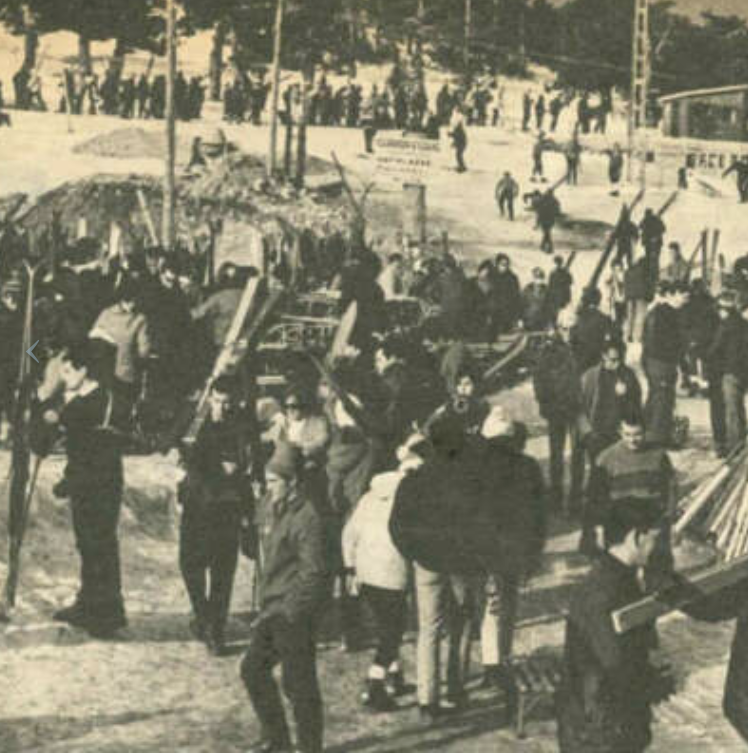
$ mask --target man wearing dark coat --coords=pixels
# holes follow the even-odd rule
[[[591,435],[586,442],[588,449],[593,460],[600,453],[618,440],[620,423],[623,417],[641,413],[642,395],[640,383],[634,371],[624,363],[623,347],[617,342],[606,342],[600,363],[588,369],[582,376],[582,400],[584,412],[589,422]]]
[[[726,457],[746,440],[745,394],[748,383],[748,323],[738,311],[735,293],[725,290],[718,299],[719,323],[707,352],[710,409],[714,442],[718,456]]]
[[[596,365],[600,362],[604,346],[611,340],[620,341],[620,335],[618,330],[610,317],[602,313],[599,309],[601,298],[599,289],[586,289],[583,294],[574,335],[574,344],[580,368],[583,372]]]
[[[659,272],[660,257],[666,231],[666,227],[660,216],[655,213],[651,208],[647,208],[639,227],[640,237],[645,250],[649,268],[653,277],[653,281],[656,283]]]
[[[606,549],[593,563],[591,571],[578,587],[572,600],[566,626],[563,680],[557,691],[558,740],[561,752],[643,752],[651,741],[651,706],[659,688],[657,672],[650,663],[649,654],[656,646],[656,632],[653,625],[644,625],[620,634],[615,631],[611,615],[613,611],[644,598],[636,573],[648,563],[655,549],[660,533],[658,512],[635,501],[623,502],[608,514],[604,523]]]
[[[541,354],[533,376],[535,395],[541,416],[548,422],[550,469],[550,493],[552,506],[569,514],[581,510],[585,467],[585,461],[581,430],[578,423],[581,410],[581,371],[571,342],[577,315],[567,309],[559,315],[554,338],[546,346]],[[567,435],[571,442],[571,486],[566,506],[564,506],[564,452]]]
[[[561,214],[561,206],[552,189],[549,189],[538,198],[535,208],[537,219],[537,223],[542,233],[540,246],[540,250],[550,255],[554,254],[554,245],[552,233],[556,223]]]
[[[557,314],[567,306],[571,301],[573,278],[566,266],[561,255],[554,257],[554,268],[550,274],[548,286],[548,305],[549,315],[554,323]]]
[[[497,328],[498,334],[507,333],[514,329],[522,314],[522,300],[520,284],[517,275],[512,271],[510,258],[505,253],[499,253],[495,259],[496,271],[494,278],[494,285],[496,301],[497,319]]]
[[[209,398],[209,415],[193,447],[182,450],[188,476],[180,483],[180,502],[182,506],[179,550],[180,567],[194,615],[190,625],[193,635],[205,642],[213,655],[222,655],[224,648],[225,633],[235,573],[238,561],[241,527],[248,526],[251,516],[252,493],[248,476],[251,457],[245,423],[238,406],[238,383],[225,375],[213,385]]]
[[[278,445],[265,470],[267,492],[259,504],[256,520],[264,565],[259,579],[260,613],[253,626],[250,643],[241,665],[241,676],[261,727],[261,741],[254,752],[289,752],[294,750],[278,687],[273,677],[273,668],[281,664],[284,691],[291,704],[296,727],[296,752],[321,753],[323,748],[323,706],[316,668],[316,629],[329,592],[329,569],[326,563],[325,526],[321,517],[303,491],[300,481],[303,465],[302,453],[288,445]]]
[[[679,310],[688,301],[688,288],[684,285],[664,282],[660,284],[660,300],[648,313],[645,320],[642,353],[642,363],[648,384],[648,393],[645,410],[649,440],[664,446],[671,445],[676,396],[676,388],[678,368],[684,353],[684,348],[679,315]]]

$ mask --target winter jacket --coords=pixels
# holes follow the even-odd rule
[[[547,506],[543,476],[538,464],[533,458],[518,451],[511,446],[511,442],[504,438],[484,440],[482,453],[484,467],[482,475],[487,505],[503,541],[503,549],[506,560],[503,567],[521,574],[529,567],[532,559],[542,551],[546,537]]]
[[[558,738],[561,752],[642,752],[651,740],[651,704],[653,671],[648,659],[649,651],[657,644],[653,626],[645,625],[617,635],[610,616],[614,610],[641,599],[643,594],[638,584],[635,570],[604,554],[594,562],[590,573],[577,589],[571,603],[566,629],[563,678],[557,694]]]
[[[736,377],[744,383],[748,383],[748,324],[737,312],[733,312],[725,319],[720,322],[707,353],[707,361],[710,377],[716,377],[726,375],[731,375]]]
[[[673,365],[677,365],[682,357],[684,349],[679,312],[667,304],[661,303],[654,306],[648,313],[645,320],[642,353],[642,361],[645,365],[647,360],[655,360]]]
[[[609,371],[604,371],[602,366],[598,365],[586,371],[582,377],[582,399],[583,409],[593,431],[605,440],[615,436],[620,418],[628,412],[641,410],[642,395],[640,383],[633,370],[623,365],[610,375]],[[603,391],[605,376],[610,376],[610,384],[614,392],[606,396]],[[623,387],[623,393],[619,394],[615,393],[615,387],[618,383]]]
[[[554,315],[568,305],[571,300],[571,295],[573,282],[573,278],[566,268],[556,268],[550,273],[548,288],[548,304]]]
[[[328,566],[326,562],[326,541],[323,521],[313,505],[298,491],[291,491],[282,501],[272,502],[267,494],[259,504],[256,519],[262,550],[263,562],[259,586],[261,613],[265,616],[281,616],[292,623],[318,615],[328,595],[329,583]]]
[[[418,469],[404,477],[397,489],[389,527],[393,542],[404,556],[430,571],[463,574],[477,574],[484,571],[483,557],[497,553],[498,537],[485,526],[487,517],[482,476],[482,461],[475,444],[469,444],[463,448],[445,451],[429,459]],[[478,538],[482,541],[489,540],[490,547],[476,543]]]
[[[580,370],[584,371],[599,363],[606,342],[610,339],[620,339],[620,334],[611,319],[595,308],[585,308],[580,312],[578,322],[574,330],[575,349],[579,362]]]
[[[144,361],[151,353],[151,347],[147,319],[142,313],[135,311],[127,312],[117,304],[102,312],[92,328],[90,335],[91,339],[101,339],[117,346],[114,373],[115,378],[129,385],[137,383]]]
[[[642,258],[631,266],[625,273],[624,281],[625,297],[627,301],[634,301],[638,300],[645,301],[651,299],[651,291],[649,269],[646,259]]]
[[[393,543],[389,531],[389,522],[398,486],[405,475],[402,470],[380,474],[373,478],[368,492],[363,496],[343,531],[343,552],[345,566],[354,570],[360,583],[385,589],[403,591],[408,587],[408,564]]]
[[[555,337],[545,348],[541,354],[533,376],[535,396],[539,406],[540,414],[547,419],[557,419],[576,420],[581,409],[581,378],[579,364],[572,347]]]

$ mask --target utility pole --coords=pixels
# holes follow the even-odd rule
[[[285,6],[285,0],[277,0],[276,14],[274,30],[274,40],[272,70],[272,88],[270,134],[269,153],[267,164],[267,178],[273,178],[277,171],[277,148],[278,126],[278,113],[281,66],[282,30]]]
[[[175,244],[176,164],[176,123],[175,100],[175,84],[177,63],[176,50],[176,13],[174,0],[167,0],[166,18],[167,34],[167,75],[166,98],[166,124],[167,148],[163,211],[163,229],[161,241],[167,250],[172,250]]]
[[[634,157],[638,146],[642,151],[645,145],[638,145],[637,132],[647,128],[647,112],[648,88],[650,77],[650,40],[649,17],[649,0],[634,0],[634,21],[632,47],[631,91],[630,98],[628,126],[628,160],[627,177],[629,182],[633,180],[633,167]],[[646,178],[646,155],[641,155],[640,180],[643,186]]]

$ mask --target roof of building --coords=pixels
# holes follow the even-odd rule
[[[748,83],[744,84],[734,85],[711,88],[691,90],[674,93],[659,98],[661,103],[682,99],[712,95],[736,93],[744,91],[748,91]]]

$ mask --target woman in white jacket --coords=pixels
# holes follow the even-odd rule
[[[406,692],[399,659],[399,651],[406,624],[409,565],[392,542],[389,531],[390,516],[399,483],[409,471],[417,468],[423,461],[419,453],[426,442],[423,436],[414,435],[398,450],[399,468],[395,471],[379,474],[372,479],[369,490],[361,499],[343,531],[343,553],[346,569],[359,588],[360,595],[370,608],[375,620],[377,644],[374,660],[368,674],[363,702],[375,711],[391,711],[397,707],[393,697]]]

